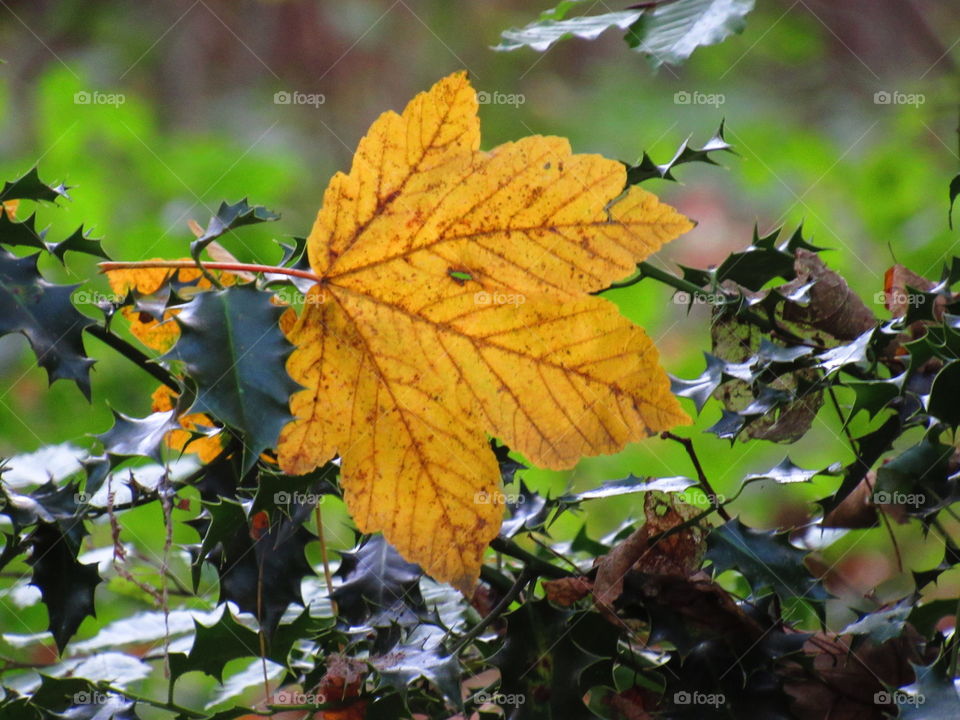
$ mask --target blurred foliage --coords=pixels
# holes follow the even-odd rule
[[[347,165],[356,141],[375,115],[450,71],[465,67],[494,101],[481,108],[488,146],[534,132],[565,135],[578,151],[599,152],[639,166],[646,151],[655,163],[666,163],[687,136],[699,148],[724,120],[726,138],[738,155],[720,155],[725,169],[683,165],[674,172],[682,186],[652,179],[650,187],[701,224],[660,258],[659,270],[716,265],[749,244],[754,228],[799,227],[809,242],[832,250],[822,255],[872,311],[884,318],[885,274],[896,263],[935,280],[955,241],[947,223],[947,183],[957,170],[952,49],[959,27],[955,14],[933,2],[758,2],[744,33],[695,53],[682,68],[666,65],[655,73],[612,32],[591,43],[569,40],[546,52],[491,53],[503,28],[523,26],[539,8],[506,0],[481,4],[371,0],[323,4],[310,1],[123,3],[48,0],[5,6],[0,91],[0,177],[13,179],[39,163],[45,178],[67,184],[72,199],[42,213],[38,224],[59,242],[84,222],[111,255],[131,259],[187,256],[193,236],[186,221],[213,217],[221,201],[249,200],[282,211],[282,220],[224,240],[239,259],[279,262],[282,242],[308,232],[326,177]],[[49,388],[23,337],[0,339],[0,455],[20,454],[65,441],[90,450],[114,420],[108,405],[137,418],[150,412],[146,374],[88,336],[95,404],[84,406],[77,388],[61,381]],[[920,573],[938,566],[944,545],[918,518],[898,525],[850,530],[821,553],[851,597],[879,588],[879,598],[911,591],[910,575],[897,570],[892,538],[905,568]],[[703,372],[712,303],[677,303],[671,288],[647,281],[607,295],[657,339],[670,372],[687,379]],[[524,483],[555,498],[628,475],[660,477],[693,474],[682,446],[650,440],[613,457],[586,459],[571,473],[524,470]],[[733,497],[743,478],[777,466],[784,452],[766,439],[736,445],[705,431],[739,408],[711,400],[692,431],[705,472],[717,493]],[[746,486],[731,508],[749,527],[789,527],[841,481],[818,474],[811,482],[782,484],[763,478]],[[846,422],[827,400],[810,431],[790,447],[790,459],[802,468],[824,468],[854,459],[843,433],[861,437],[883,425],[862,411]],[[28,588],[11,585],[0,608],[3,657],[57,663],[46,636],[47,618]],[[601,538],[644,512],[638,495],[597,499],[583,518],[564,513],[550,529],[556,539]],[[81,623],[79,641],[91,641],[112,622],[155,607],[149,595],[116,576],[96,589],[98,617]],[[164,531],[157,503],[128,511],[119,518],[135,555],[149,558],[164,547]],[[95,257],[70,256],[67,268],[53,257],[41,257],[40,270],[49,280],[73,284],[95,276]],[[355,542],[340,502],[332,498],[322,509],[332,548],[352,548]],[[212,682],[192,677],[177,700],[199,707],[213,694]],[[953,600],[960,589],[960,574],[947,570],[927,597]],[[872,387],[837,389],[843,409],[870,402]],[[921,444],[923,432],[915,427],[893,446],[902,453]],[[225,675],[243,670],[254,686],[260,667],[233,660]],[[840,630],[857,615],[843,604],[829,620]],[[314,96],[313,102],[276,104],[277,92]],[[154,585],[160,575],[143,561],[138,579]],[[110,568],[110,557],[90,552],[84,561]],[[217,579],[209,567],[200,576],[208,592]],[[79,311],[98,318],[95,302],[78,303]],[[21,459],[20,466],[49,467],[48,459]],[[61,454],[51,454],[66,466],[58,480],[77,470]],[[176,542],[196,542],[193,532],[180,527]],[[313,568],[320,563],[313,543],[305,551]],[[174,518],[187,520],[193,513],[174,508]],[[101,278],[91,290],[111,292]],[[40,471],[26,479],[43,484]]]

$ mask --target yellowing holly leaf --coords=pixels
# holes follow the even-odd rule
[[[125,296],[131,289],[143,294],[151,294],[157,291],[173,276],[182,284],[195,281],[195,287],[200,290],[211,289],[211,284],[202,274],[199,269],[191,268],[172,269],[168,268],[130,268],[107,271],[108,280],[114,293],[118,296]],[[170,309],[164,313],[162,321],[158,321],[148,313],[138,312],[135,308],[125,307],[120,311],[129,324],[131,332],[140,342],[154,350],[165,353],[175,344],[180,334],[179,327],[172,318],[179,313],[178,309]],[[218,279],[224,285],[233,285],[237,277],[229,273],[222,273]]]
[[[360,143],[350,173],[334,175],[307,243],[311,268],[321,280],[310,292],[299,317],[284,316],[283,328],[297,348],[288,360],[288,373],[306,388],[290,398],[294,420],[283,431],[277,448],[282,469],[301,475],[339,454],[346,501],[361,532],[381,531],[398,550],[435,577],[468,589],[477,577],[484,549],[501,527],[502,509],[498,467],[486,438],[492,434],[539,466],[568,469],[582,456],[617,452],[630,442],[690,420],[673,397],[653,343],[610,302],[590,294],[633,272],[637,263],[693,225],[644,189],[626,187],[625,166],[597,155],[575,155],[563,138],[534,136],[481,153],[476,94],[462,72],[448,77],[412,100],[402,114],[383,113]]]
[[[223,449],[223,440],[222,433],[207,436],[194,439],[190,431],[200,431],[214,427],[213,423],[208,416],[202,413],[191,413],[180,416],[178,420],[184,430],[173,430],[167,433],[166,440],[167,445],[174,450],[189,452],[197,455],[198,459],[205,464],[215,459]],[[165,412],[171,410],[175,406],[177,395],[174,391],[165,385],[160,385],[151,396],[153,412]]]

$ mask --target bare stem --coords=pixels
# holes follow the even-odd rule
[[[712,506],[725,521],[730,522],[732,518],[720,502],[719,497],[714,491],[708,480],[693,446],[691,439],[675,435],[667,431],[661,432],[661,438],[675,441],[681,444],[685,449],[693,465],[698,477],[698,481],[703,490],[709,495]]]

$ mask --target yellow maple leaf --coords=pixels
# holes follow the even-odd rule
[[[143,294],[150,294],[159,290],[170,277],[175,276],[180,283],[194,282],[197,290],[209,290],[213,286],[196,268],[128,268],[108,271],[107,276],[113,292],[120,297],[125,296],[131,289]],[[132,334],[146,346],[159,352],[166,352],[175,344],[180,334],[180,328],[172,318],[181,311],[175,307],[167,310],[159,321],[147,313],[142,313],[131,307],[122,307],[121,314],[128,322]],[[214,426],[212,420],[202,412],[180,416],[179,421],[184,430],[174,430],[167,433],[165,440],[167,445],[174,450],[194,453],[202,463],[208,463],[218,456],[223,447],[223,438],[221,433],[191,441],[190,430]],[[152,394],[152,411],[157,412],[168,411],[174,407],[176,392],[162,384]],[[219,280],[223,285],[233,285],[238,277],[229,273],[220,273]]]
[[[181,283],[195,282],[197,290],[208,290],[212,287],[209,281],[203,276],[199,269],[191,268],[172,269],[168,268],[130,268],[106,271],[112,291],[121,298],[132,290],[148,295],[158,291],[170,277],[175,277]],[[172,308],[164,313],[162,320],[158,320],[147,313],[139,312],[133,307],[123,307],[120,312],[128,322],[132,334],[141,342],[148,347],[159,352],[166,352],[175,344],[180,334],[179,327],[173,319],[180,309]],[[236,276],[229,273],[221,273],[219,279],[223,285],[232,285],[237,281]]]
[[[360,142],[350,172],[334,175],[308,240],[309,263],[320,281],[310,292],[299,317],[285,316],[281,325],[296,348],[287,362],[288,373],[306,388],[291,397],[292,422],[283,430],[277,448],[282,469],[301,475],[339,454],[346,502],[361,532],[382,532],[401,553],[436,578],[467,589],[475,582],[486,546],[500,529],[503,507],[498,467],[486,437],[496,435],[539,467],[570,468],[581,456],[615,452],[649,434],[690,421],[671,393],[654,344],[609,301],[590,294],[633,272],[637,263],[693,225],[644,189],[626,186],[625,166],[597,155],[573,154],[565,138],[533,136],[481,153],[476,94],[463,72],[447,77],[411,101],[402,114],[383,113]]]
[[[9,220],[15,220],[17,211],[19,204],[19,200],[14,200],[4,201],[0,204],[0,208],[6,215]]]
[[[211,462],[219,455],[223,448],[223,433],[218,433],[194,439],[190,431],[198,431],[202,428],[209,428],[214,426],[208,415],[201,413],[191,413],[182,415],[177,419],[184,430],[173,430],[167,433],[165,440],[167,445],[175,451],[183,451],[196,454],[201,463],[205,464]],[[173,409],[178,394],[165,385],[160,385],[151,396],[153,412],[164,412]]]

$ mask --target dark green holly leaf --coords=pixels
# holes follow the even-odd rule
[[[904,626],[913,608],[911,603],[903,602],[888,608],[865,613],[858,621],[850,624],[841,631],[841,635],[853,634],[866,635],[874,642],[879,645],[891,639],[898,637],[903,631]]]
[[[60,712],[77,703],[82,703],[89,700],[92,696],[94,689],[89,681],[81,678],[65,677],[54,677],[40,673],[40,685],[32,694],[31,701],[39,707],[56,712]]]
[[[419,566],[405,561],[399,554],[380,534],[369,537],[352,552],[340,552],[342,560],[336,574],[343,582],[332,592],[340,614],[353,626],[366,625],[381,626],[393,623],[405,624],[418,621],[427,610],[420,589],[419,583],[422,572]]]
[[[461,673],[459,660],[456,655],[446,655],[435,630],[425,625],[420,625],[411,631],[409,635],[387,652],[371,657],[370,662],[379,674],[383,683],[393,687],[405,694],[413,683],[420,678],[424,678],[431,682],[451,704],[458,707],[462,705],[460,691]]]
[[[103,258],[109,260],[110,258],[103,249],[101,244],[102,240],[91,238],[89,232],[85,233],[82,225],[64,240],[56,243],[47,243],[47,250],[63,261],[65,253],[68,251],[78,252]]]
[[[280,216],[262,206],[251,206],[245,198],[234,204],[221,203],[216,215],[212,217],[203,235],[192,242],[190,248],[191,256],[195,259],[199,259],[200,254],[210,243],[228,232],[244,226],[278,220]]]
[[[94,604],[94,591],[101,580],[95,563],[83,564],[76,559],[79,545],[72,536],[74,532],[64,532],[59,524],[40,522],[30,537],[32,552],[28,562],[34,568],[30,583],[38,588],[49,615],[49,630],[52,634],[59,650],[62,651],[85,617],[95,615]]]
[[[79,500],[78,486],[73,483],[59,485],[53,482],[48,482],[27,494],[16,493],[10,488],[0,485],[0,497],[4,499],[2,511],[11,521],[15,528],[22,529],[40,522],[53,523],[59,520],[70,520],[77,512]]]
[[[278,321],[283,309],[271,303],[272,294],[259,291],[251,284],[230,287],[222,291],[200,293],[175,318],[181,329],[181,338],[165,358],[182,361],[187,373],[198,385],[198,394],[191,411],[206,413],[244,433],[245,468],[251,467],[262,450],[274,446],[281,430],[292,418],[288,409],[288,399],[299,387],[285,371],[285,360],[293,348],[279,328]]]
[[[82,330],[94,321],[79,313],[71,303],[70,296],[76,286],[62,286],[50,284],[42,278],[37,269],[37,255],[19,258],[0,248],[0,336],[17,331],[26,336],[36,356],[39,365],[47,370],[51,382],[61,379],[73,380],[89,400],[90,396],[89,370],[94,361],[84,355]]]
[[[510,450],[507,446],[498,444],[491,440],[491,447],[495,455],[500,469],[501,479],[504,486],[511,484],[514,480],[517,472],[521,470],[527,469],[527,466],[510,456]]]
[[[945,672],[943,660],[928,667],[911,663],[916,677],[915,682],[910,685],[889,693],[900,712],[899,716],[900,720],[956,720],[960,715],[960,697],[954,680]]]
[[[876,504],[891,504],[903,506],[908,514],[924,516],[951,502],[955,494],[955,480],[950,478],[949,462],[954,450],[953,446],[943,444],[928,435],[920,442],[878,468],[873,500]]]
[[[501,536],[512,537],[522,531],[533,531],[542,529],[555,504],[529,487],[521,480],[519,484],[519,492],[513,493],[505,493],[505,504],[511,517],[503,521],[501,528]],[[484,500],[478,496],[477,500],[482,502]]]
[[[247,516],[240,502],[227,497],[223,497],[213,501],[201,501],[204,512],[203,516],[188,523],[200,532],[202,539],[198,557],[194,565],[193,579],[195,592],[197,591],[200,578],[200,563],[207,558],[216,546],[226,542],[241,530],[248,527]]]
[[[47,251],[47,246],[44,241],[45,231],[38,231],[35,226],[36,220],[36,214],[32,214],[23,221],[17,221],[9,217],[6,212],[0,212],[0,243],[9,247],[28,247]]]
[[[489,661],[500,670],[501,680],[499,692],[508,697],[527,699],[513,708],[504,708],[509,717],[519,720],[536,718],[572,720],[595,717],[584,704],[581,680],[584,672],[594,664],[615,656],[619,630],[593,611],[579,613],[553,607],[546,599],[527,602],[505,616],[508,629],[503,646]],[[590,673],[591,682],[596,683],[596,675]]]
[[[801,358],[812,354],[813,348],[802,345],[786,347],[775,344],[766,338],[762,338],[756,356],[758,364],[763,366],[767,366],[773,363],[792,363]]]
[[[574,3],[564,2],[555,8],[542,13],[539,19],[522,28],[513,28],[501,32],[501,43],[493,50],[506,51],[527,47],[542,52],[558,41],[574,36],[579,38],[593,40],[609,28],[614,27],[624,30],[628,28],[642,15],[641,11],[631,10],[567,18],[567,13],[574,7]]]
[[[303,269],[307,268],[308,264],[305,252],[307,245],[307,238],[298,236],[293,236],[294,245],[291,245],[277,241],[283,251],[283,255],[279,263],[280,266],[288,266]]]
[[[721,418],[706,431],[716,435],[718,438],[734,440],[739,433],[743,428],[747,418],[737,412],[728,410],[723,407]]]
[[[960,425],[960,402],[956,402],[960,394],[960,362],[954,361],[947,364],[939,371],[932,384],[927,407],[929,413],[941,421],[952,426]]]
[[[732,146],[724,139],[724,125],[722,121],[717,133],[700,148],[695,148],[689,145],[689,138],[682,143],[668,162],[658,166],[646,152],[638,165],[627,166],[627,184],[631,186],[652,178],[658,178],[668,180],[676,180],[671,171],[680,164],[698,162],[713,165],[719,164],[710,154],[724,151],[733,153]],[[682,267],[684,279],[702,287],[710,283],[713,277],[711,272]]]
[[[114,424],[108,432],[96,436],[102,443],[106,452],[110,455],[118,457],[131,457],[138,456],[149,457],[162,464],[163,460],[162,451],[165,446],[164,439],[169,431],[181,428],[176,419],[176,410],[157,412],[143,418],[133,418],[113,410]]]
[[[708,353],[704,353],[706,361],[706,368],[703,374],[697,378],[690,380],[685,380],[671,377],[671,391],[677,396],[690,398],[694,401],[698,412],[702,410],[707,401],[723,380],[723,373],[726,363],[722,360]]]
[[[744,416],[766,415],[778,407],[784,405],[788,405],[794,401],[795,397],[791,392],[767,385],[763,385],[759,393],[752,402],[740,411],[740,414]]]
[[[824,470],[809,470],[801,468],[793,463],[788,456],[786,457],[775,466],[764,472],[746,475],[742,484],[764,480],[771,480],[779,484],[787,484],[809,482],[816,476],[822,474],[835,474],[840,470],[840,465],[832,466]]]
[[[755,593],[772,588],[782,599],[801,598],[808,600],[823,600],[826,595],[820,583],[812,577],[803,560],[807,553],[790,545],[787,535],[755,530],[744,526],[738,518],[712,530],[707,538],[708,546],[707,558],[711,560],[717,573],[734,568],[746,578]]]
[[[876,329],[872,328],[849,343],[837,346],[821,353],[818,357],[819,366],[827,376],[847,365],[864,361],[867,357],[867,351]]]
[[[790,280],[795,276],[793,249],[789,241],[778,246],[777,241],[780,236],[780,228],[762,238],[755,227],[752,244],[743,251],[729,255],[716,270],[715,277],[719,283],[730,280],[753,291],[760,291],[765,284],[776,278]]]
[[[605,482],[598,487],[578,493],[561,496],[559,500],[566,503],[576,503],[585,500],[618,496],[653,491],[680,493],[698,482],[686,476],[675,476],[658,478],[638,477],[631,474],[624,478]]]
[[[270,520],[269,526],[245,522],[235,528],[234,534],[221,542],[206,559],[216,567],[220,580],[219,602],[233,601],[243,611],[251,613],[258,618],[267,638],[271,638],[284,613],[291,604],[303,605],[301,585],[304,576],[315,573],[305,558],[305,546],[316,539],[302,524],[302,520],[281,516]],[[261,511],[255,519],[268,518],[268,514]]]
[[[942,621],[948,618],[952,620],[955,616],[957,605],[957,601],[953,599],[942,599],[940,600],[933,600],[913,607],[908,618],[911,625],[925,638],[931,638],[938,632]],[[917,583],[918,590],[928,583],[926,583],[921,581]],[[935,574],[939,576],[944,569],[938,569]]]
[[[903,382],[906,378],[905,373],[895,378],[876,380],[847,380],[843,385],[853,390],[855,394],[854,402],[846,422],[850,421],[861,411],[866,411],[871,419],[882,409],[899,396]]]
[[[754,7],[754,0],[678,0],[670,3],[656,3],[631,26],[625,38],[630,47],[648,56],[655,67],[664,64],[679,64],[688,59],[696,48],[720,43],[731,34],[742,32],[746,24],[745,17]]]
[[[237,622],[229,607],[225,605],[221,619],[210,626],[195,621],[195,639],[188,655],[176,654],[170,656],[171,684],[186,672],[201,671],[222,683],[224,666],[229,662],[239,658],[260,656],[260,641],[258,633]]]
[[[47,184],[40,180],[37,168],[35,166],[23,176],[13,181],[6,181],[0,193],[0,201],[7,201],[17,199],[22,199],[40,201],[40,200],[53,202],[61,197],[67,197],[67,187],[63,184],[52,186]]]

